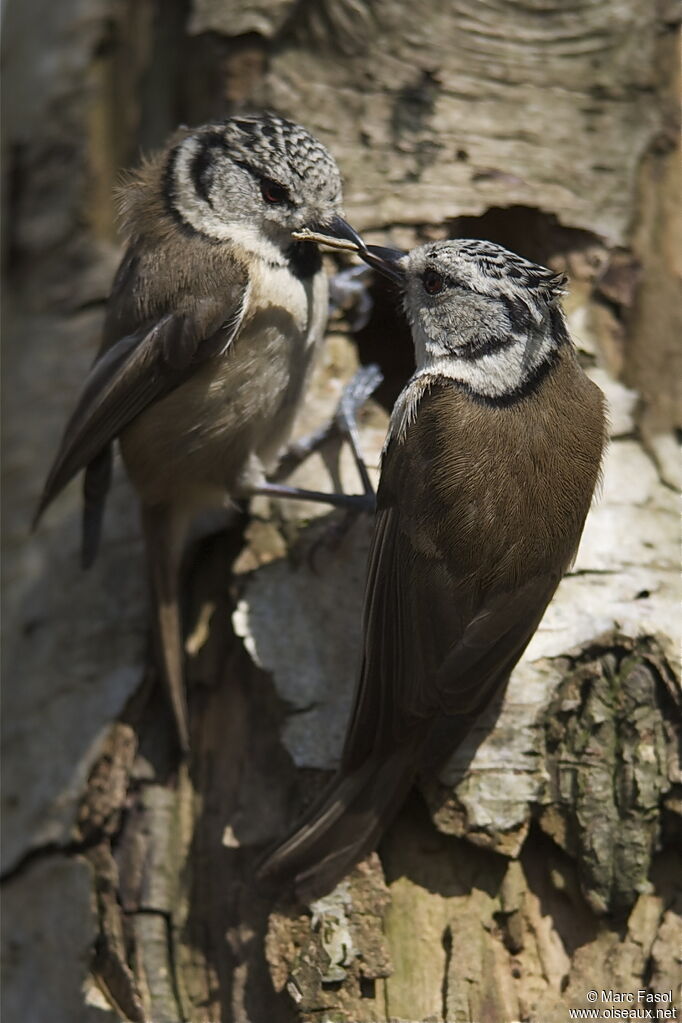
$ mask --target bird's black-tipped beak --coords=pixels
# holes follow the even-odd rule
[[[330,222],[320,226],[316,229],[318,233],[328,235],[335,238],[350,242],[358,247],[361,253],[365,250],[365,244],[361,237],[349,223],[343,218],[337,215]]]
[[[405,278],[405,268],[402,262],[407,255],[405,251],[388,247],[369,245],[359,251],[360,257],[372,267],[384,275],[395,281],[402,283]]]

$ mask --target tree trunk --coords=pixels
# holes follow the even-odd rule
[[[166,0],[7,0],[4,21],[4,250],[5,416],[4,1004],[8,1020],[275,1023],[388,1020],[565,1023],[572,1008],[680,1008],[681,891],[678,636],[677,457],[673,430],[680,422],[680,297],[678,28],[673,4],[601,0],[581,5],[427,0]],[[119,254],[111,193],[120,170],[161,142],[173,127],[266,106],[303,123],[329,145],[344,173],[347,217],[373,241],[402,245],[447,236],[486,237],[571,274],[567,315],[584,364],[611,404],[611,435],[601,495],[592,510],[576,564],[560,588],[505,695],[438,779],[423,778],[382,843],[331,895],[310,907],[285,904],[253,882],[254,863],[323,786],[339,755],[356,669],[364,572],[371,522],[361,517],[351,524],[316,507],[258,501],[221,531],[198,537],[188,556],[185,577],[189,693],[193,743],[190,767],[177,765],[170,719],[149,657],[142,549],[135,500],[121,471],[116,474],[99,562],[85,575],[78,567],[80,493],[70,486],[32,537],[28,526],[55,443],[98,342],[106,294]],[[361,418],[362,442],[376,476],[390,406],[412,369],[408,329],[379,281],[371,283],[371,319],[353,330],[354,315],[336,314],[298,431],[323,423],[359,362],[379,361],[386,381]],[[359,489],[349,454],[332,446],[300,468],[293,479],[316,489]]]

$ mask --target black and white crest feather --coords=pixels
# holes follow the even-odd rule
[[[495,243],[486,240],[464,239],[443,242],[423,247],[425,258],[440,262],[452,262],[461,275],[464,283],[486,295],[492,291],[517,297],[527,290],[535,299],[549,303],[556,301],[566,293],[567,276],[535,263]]]

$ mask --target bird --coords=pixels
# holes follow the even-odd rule
[[[111,481],[113,444],[117,438],[125,466],[139,498],[152,595],[154,631],[161,674],[166,683],[181,751],[188,753],[190,740],[183,676],[182,630],[178,600],[180,559],[188,527],[198,511],[246,497],[267,487],[266,475],[288,439],[327,320],[328,289],[318,245],[294,237],[307,228],[351,243],[359,237],[343,218],[340,170],[329,151],[306,129],[272,112],[239,116],[176,131],[162,149],[125,177],[117,196],[125,248],[106,307],[101,346],[64,431],[36,511],[34,527],[53,498],[83,469],[82,562],[89,567],[99,546],[105,500]]]
[[[327,894],[359,861],[374,849],[418,776],[434,770],[459,746],[481,713],[502,698],[509,676],[534,633],[564,573],[571,567],[598,480],[607,429],[603,394],[581,369],[560,303],[568,279],[486,240],[430,242],[407,253],[378,246],[359,248],[361,258],[398,284],[414,345],[416,368],[393,407],[383,454],[364,598],[361,664],[338,770],[327,788],[291,834],[261,861],[258,875],[263,884],[274,882],[306,904]]]

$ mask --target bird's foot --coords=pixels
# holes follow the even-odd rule
[[[344,387],[335,412],[331,420],[318,430],[290,444],[281,458],[278,466],[271,478],[271,483],[277,483],[287,477],[304,461],[333,437],[340,436],[348,440],[362,481],[365,494],[374,492],[363,460],[360,454],[357,424],[357,412],[381,383],[383,377],[378,365],[372,364],[360,368]]]

